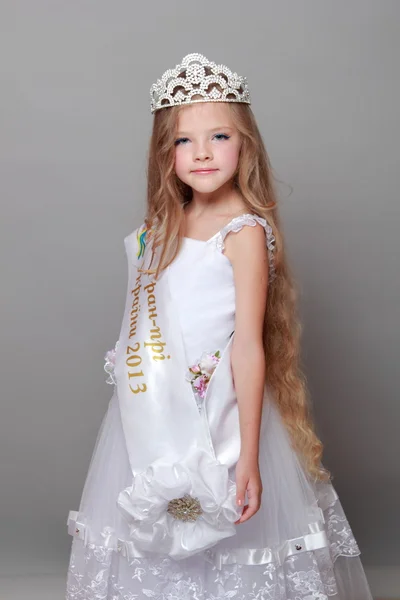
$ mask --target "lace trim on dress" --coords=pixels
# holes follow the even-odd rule
[[[215,237],[215,241],[217,249],[222,252],[224,251],[224,242],[226,235],[230,232],[239,232],[245,225],[254,226],[258,223],[263,226],[266,232],[266,241],[268,250],[269,268],[269,279],[271,283],[276,277],[274,260],[275,242],[275,236],[273,235],[272,228],[265,219],[257,215],[247,214],[237,216],[219,231]]]
[[[70,511],[69,531],[74,537],[68,574],[66,600],[133,600],[143,595],[156,600],[226,600],[237,595],[242,600],[325,600],[338,593],[333,568],[338,556],[351,557],[358,556],[360,552],[338,499],[324,511],[325,521],[324,530],[326,534],[325,543],[311,549],[306,539],[305,546],[298,550],[299,540],[289,540],[281,546],[282,560],[277,556],[277,550],[268,549],[246,550],[249,554],[253,552],[271,553],[274,557],[272,561],[261,563],[241,563],[234,551],[221,552],[222,556],[232,555],[232,562],[214,564],[206,553],[177,561],[165,556],[146,558],[131,552],[130,541],[116,540],[114,529],[106,526],[101,533],[102,543],[91,543],[91,533],[78,512]],[[284,547],[289,548],[293,541],[295,553],[285,556]],[[205,561],[200,569],[199,562],[203,557]],[[244,553],[246,549],[239,549],[236,553]]]
[[[104,357],[105,364],[104,365],[104,371],[108,374],[108,378],[106,379],[106,383],[112,385],[116,385],[115,368],[116,355],[119,344],[119,339],[112,350],[107,351]]]

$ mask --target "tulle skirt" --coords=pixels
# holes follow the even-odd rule
[[[68,518],[68,531],[73,536],[67,580],[66,600],[141,600],[146,597],[158,600],[210,600],[234,598],[240,600],[373,600],[362,566],[359,549],[334,488],[330,483],[313,484],[306,476],[290,443],[289,437],[275,405],[266,398],[262,418],[259,459],[263,490],[261,508],[250,520],[237,526],[236,535],[226,539],[206,551],[182,560],[175,560],[159,554],[143,557],[131,552],[128,523],[116,505],[116,499],[120,491],[133,483],[124,439],[117,395],[115,390],[98,434],[78,511],[71,511]]]

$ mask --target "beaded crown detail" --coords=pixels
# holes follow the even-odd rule
[[[227,66],[214,63],[201,54],[192,53],[185,56],[180,63],[173,69],[168,69],[157,82],[152,84],[150,89],[151,107],[151,114],[160,109],[176,105],[189,104],[201,102],[239,102],[251,104],[251,100],[246,78],[231,71]],[[201,98],[192,99],[196,96],[201,96]],[[213,84],[218,84],[220,89]]]

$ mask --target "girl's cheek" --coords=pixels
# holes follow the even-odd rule
[[[237,163],[239,154],[237,150],[235,149],[230,149],[225,156],[226,163],[230,165],[231,166],[235,166]]]
[[[188,169],[187,164],[188,164],[183,152],[182,152],[177,151],[175,155],[175,163],[174,167],[177,174],[183,176],[187,173]]]
[[[175,156],[175,168],[176,170],[180,170],[182,167],[182,161],[180,155],[177,153]]]
[[[175,164],[178,165],[183,166],[187,165],[189,158],[190,160],[190,155],[186,148],[183,148],[179,145],[175,152]]]

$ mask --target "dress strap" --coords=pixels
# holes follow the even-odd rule
[[[269,277],[270,283],[276,276],[273,253],[275,249],[275,237],[273,234],[272,228],[265,219],[254,214],[247,214],[240,215],[234,218],[216,234],[215,239],[216,248],[223,253],[225,247],[224,242],[227,235],[231,232],[238,232],[246,225],[254,227],[258,223],[264,227],[266,234],[266,242],[268,250],[269,268]]]

